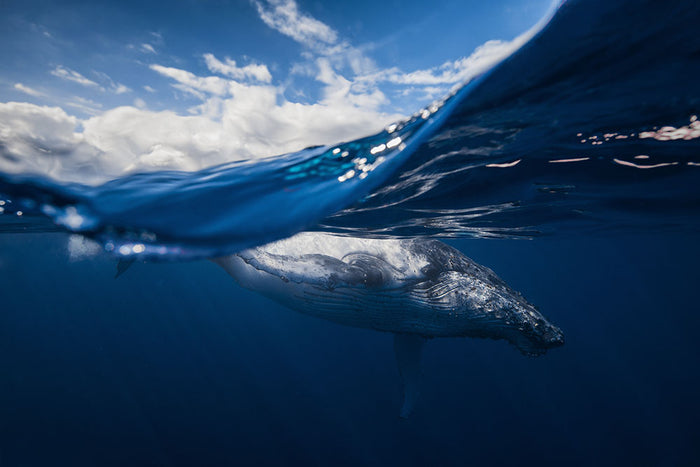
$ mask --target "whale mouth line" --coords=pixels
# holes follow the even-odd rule
[[[526,348],[516,345],[521,354],[527,357],[533,358],[542,356],[546,354],[551,348],[557,347],[564,344],[559,344],[561,345],[542,347],[532,347]]]
[[[548,350],[563,346],[565,342],[562,331],[558,330],[554,336],[540,336],[537,340],[533,340],[527,336],[523,335],[519,336],[510,342],[522,353],[520,354],[530,357],[537,357],[546,354]]]

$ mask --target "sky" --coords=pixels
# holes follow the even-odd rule
[[[134,171],[167,169],[195,170],[222,162],[282,154],[318,144],[330,144],[372,134],[393,121],[413,113],[511,53],[529,37],[527,33],[550,9],[551,0],[508,0],[491,2],[463,0],[403,1],[372,2],[364,0],[326,2],[294,0],[243,0],[127,1],[3,0],[0,8],[0,171],[11,173],[38,173],[58,180],[97,183]]]

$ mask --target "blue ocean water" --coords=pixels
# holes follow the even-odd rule
[[[689,1],[671,3],[574,1],[563,4],[544,29],[511,57],[435,105],[371,137],[258,161],[225,165],[194,173],[164,172],[127,176],[96,187],[60,183],[31,174],[0,174],[2,201],[0,256],[2,311],[0,318],[0,465],[562,465],[697,465],[700,460],[700,422],[697,278],[700,195],[700,36],[700,3]],[[566,345],[538,359],[525,358],[503,342],[437,338],[426,347],[422,398],[411,419],[398,419],[401,387],[388,334],[343,327],[297,314],[239,287],[207,259],[307,229],[371,237],[432,236],[443,238],[480,263],[489,266],[565,331]],[[108,250],[87,260],[68,261],[66,231],[85,234]],[[117,257],[167,261],[138,263],[115,280]]]

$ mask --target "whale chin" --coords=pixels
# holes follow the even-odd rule
[[[535,339],[529,337],[521,334],[514,336],[514,338],[506,338],[513,345],[524,355],[530,357],[536,357],[544,355],[549,349],[559,347],[564,345],[564,339],[562,331],[557,328],[553,327],[544,335],[539,336]]]

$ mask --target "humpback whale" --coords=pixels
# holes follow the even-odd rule
[[[228,272],[242,287],[255,291],[297,311],[345,325],[394,333],[396,359],[403,383],[404,399],[400,415],[407,418],[418,399],[421,351],[426,339],[438,337],[475,337],[507,340],[527,356],[542,355],[547,349],[564,344],[561,329],[548,322],[538,310],[487,268],[466,257],[458,250],[434,239],[365,239],[321,233],[303,232],[292,237],[213,260]]]

